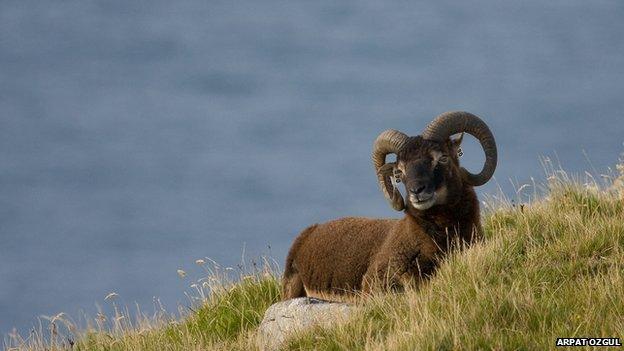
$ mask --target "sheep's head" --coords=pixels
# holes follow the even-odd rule
[[[457,191],[464,183],[474,187],[485,184],[493,175],[497,161],[497,151],[494,137],[488,127],[480,118],[467,112],[446,112],[434,119],[420,136],[410,137],[396,130],[387,130],[380,134],[374,144],[372,158],[382,191],[393,208],[399,211],[405,209],[405,202],[397,186],[400,181],[404,184],[408,200],[408,206],[417,210],[425,210],[435,205],[445,204],[450,193]],[[484,150],[486,158],[482,171],[478,174],[471,173],[459,165],[458,152],[463,134],[458,139],[451,139],[452,135],[466,132],[477,138]],[[386,163],[385,159],[387,154],[397,154],[396,162]]]

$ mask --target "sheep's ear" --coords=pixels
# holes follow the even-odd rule
[[[452,136],[450,139],[450,146],[453,153],[459,156],[462,156],[463,154],[461,147],[461,143],[463,139],[464,135],[463,131],[460,135],[454,138]]]

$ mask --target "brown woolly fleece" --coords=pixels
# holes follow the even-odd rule
[[[434,272],[439,260],[457,243],[468,244],[481,236],[482,230],[480,223],[479,204],[473,187],[466,184],[459,178],[459,162],[455,152],[459,146],[459,142],[434,143],[414,137],[405,153],[398,155],[398,167],[409,168],[411,160],[415,160],[436,170],[437,188],[446,187],[446,202],[423,210],[416,210],[409,202],[403,219],[376,219],[349,217],[310,226],[296,238],[288,254],[282,283],[283,299],[308,296],[324,299],[339,300],[348,298],[358,291],[369,292],[377,288],[395,290],[400,290],[408,284],[417,283]],[[431,154],[445,153],[450,160],[440,171]],[[402,183],[408,185],[417,178],[406,176]]]

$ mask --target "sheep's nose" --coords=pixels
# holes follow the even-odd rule
[[[422,185],[424,186],[415,187],[410,189],[410,192],[414,194],[414,195],[418,195],[422,193],[425,190],[426,186]]]

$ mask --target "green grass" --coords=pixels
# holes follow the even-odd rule
[[[79,330],[74,323],[63,314],[54,318],[49,324],[55,328],[41,328],[27,339],[14,335],[5,341],[5,348],[24,350],[113,350],[190,350],[221,349],[225,350],[248,349],[245,345],[252,336],[254,329],[260,322],[267,308],[279,300],[279,281],[269,268],[247,274],[240,274],[234,283],[224,274],[209,270],[209,277],[194,285],[199,295],[205,295],[198,307],[181,312],[177,317],[162,312],[152,316],[139,315],[131,322],[131,313],[117,307],[113,297],[111,300],[115,311],[112,316],[99,315],[90,321],[86,328]]]
[[[624,204],[621,180],[616,180],[613,187],[599,191],[595,185],[583,186],[561,175],[551,179],[543,199],[521,206],[512,206],[508,201],[492,207],[484,216],[485,240],[469,249],[449,256],[431,280],[418,289],[399,294],[374,295],[362,300],[352,318],[342,324],[326,328],[316,328],[295,336],[283,347],[288,350],[436,350],[511,349],[522,350],[553,349],[557,337],[624,337]],[[279,299],[278,278],[263,270],[242,278],[234,283],[218,283],[199,308],[175,319],[169,318],[147,319],[133,325],[117,322],[107,327],[97,325],[72,333],[77,340],[73,348],[77,350],[256,350],[254,331],[267,307]],[[14,337],[10,342],[22,349],[62,349],[67,347],[66,339],[57,336],[45,343],[40,335],[25,340]]]
[[[277,279],[271,275],[255,275],[246,277],[239,283],[221,291],[214,292],[210,298],[202,306],[180,322],[172,322],[143,334],[128,330],[124,333],[117,335],[106,333],[91,333],[76,345],[76,350],[125,350],[134,349],[157,350],[178,350],[210,345],[216,347],[227,342],[232,342],[258,325],[262,318],[265,310],[279,299],[279,292]]]

